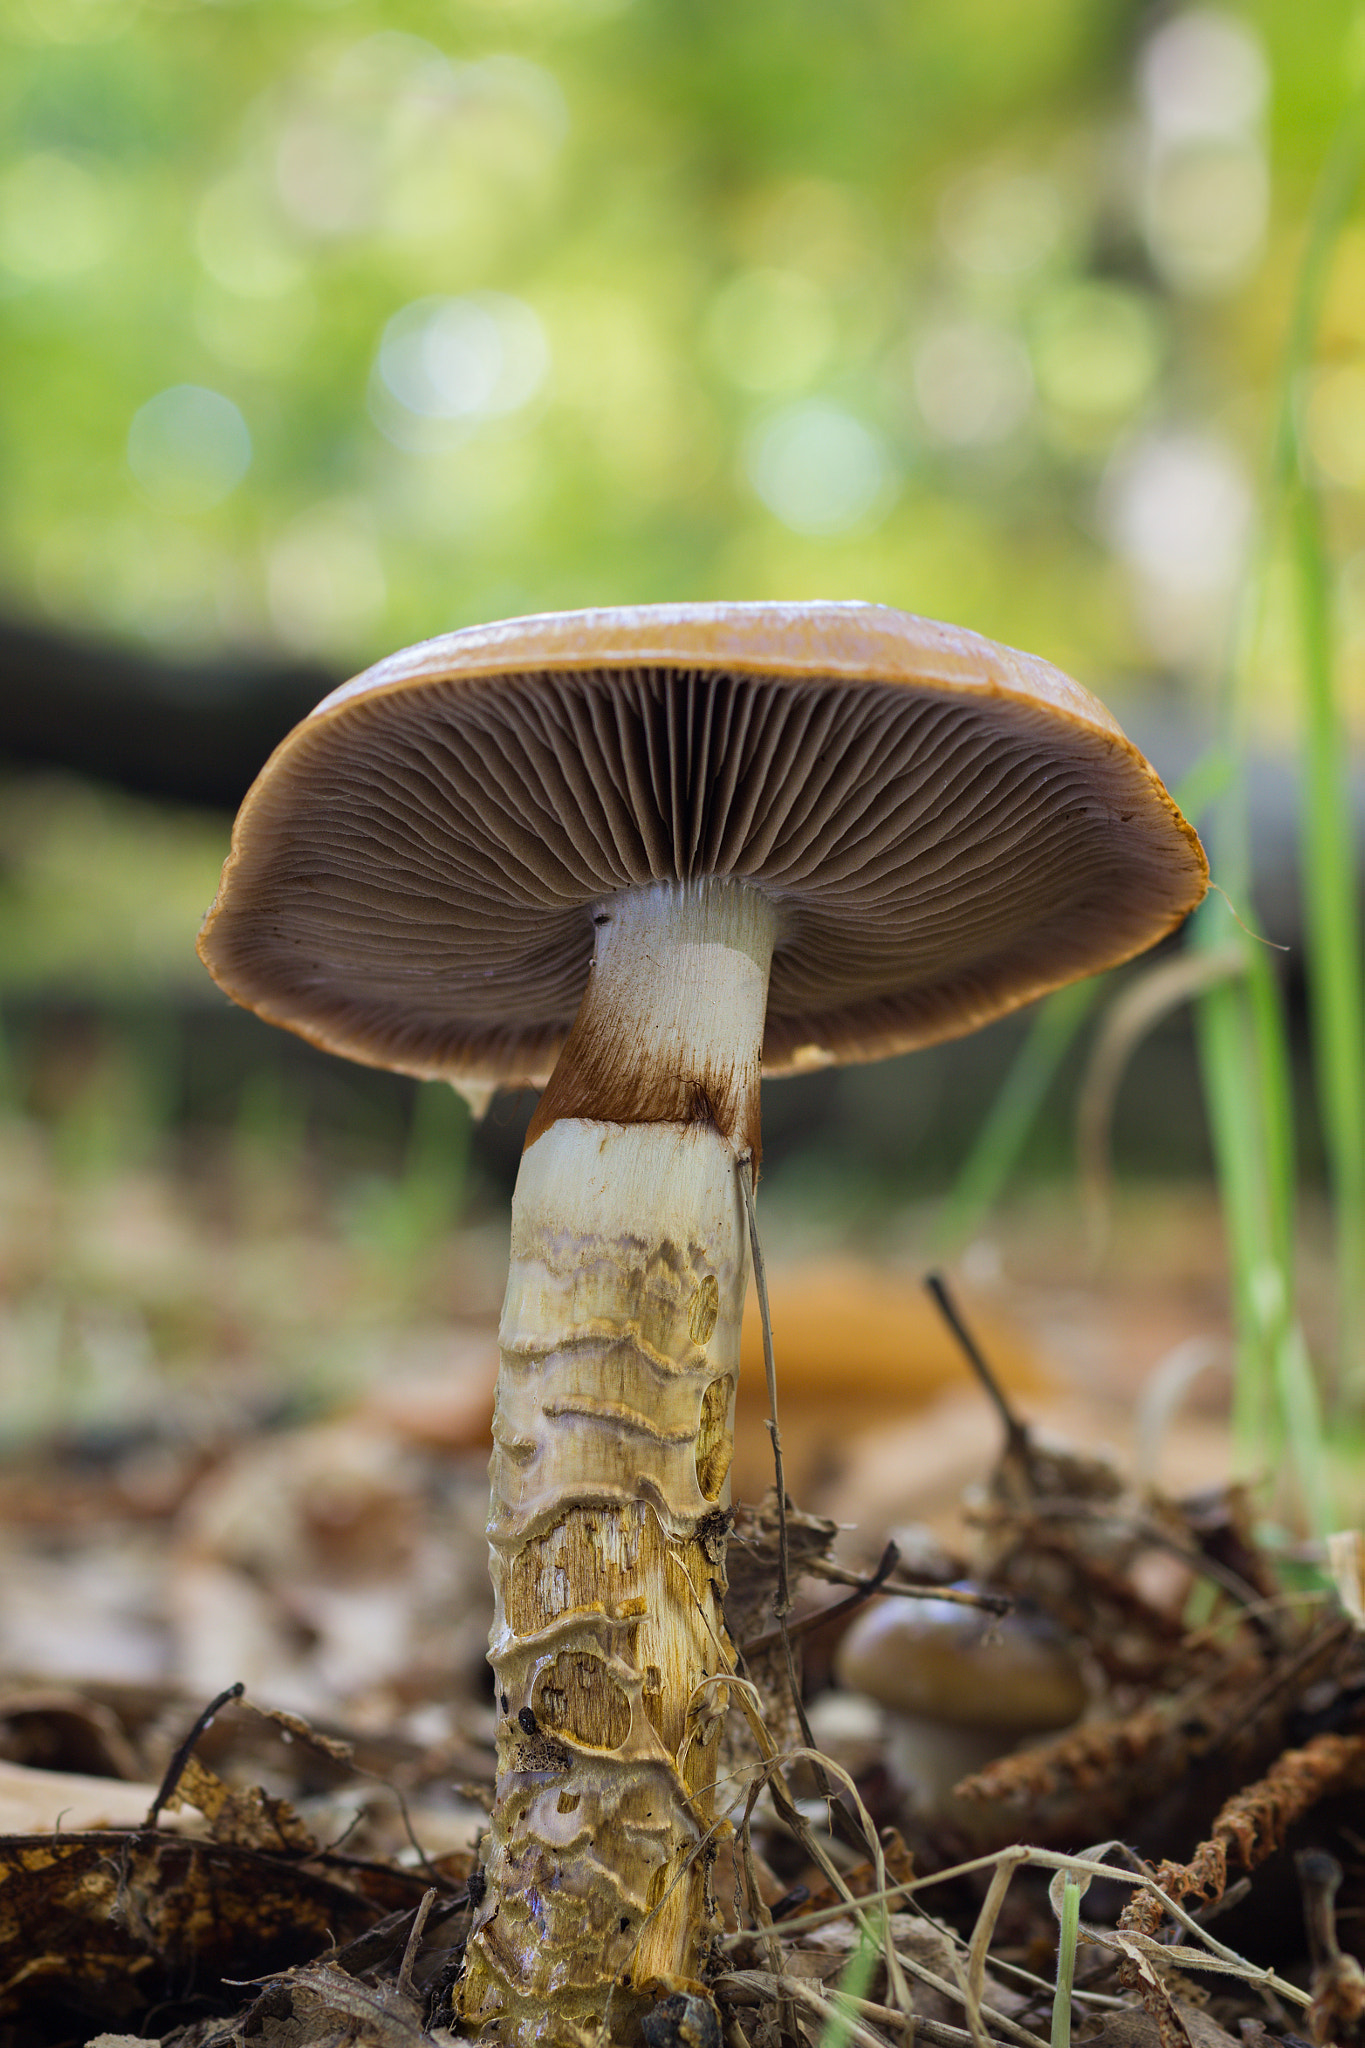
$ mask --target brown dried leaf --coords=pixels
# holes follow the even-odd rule
[[[771,1489],[759,1505],[737,1504],[726,1560],[729,1583],[725,1603],[726,1623],[734,1640],[742,1644],[772,1628],[773,1604],[779,1582],[780,1527],[775,1493]],[[789,1505],[785,1516],[790,1587],[830,1554],[839,1532],[836,1522],[809,1514]]]
[[[117,1716],[109,1706],[68,1688],[33,1687],[12,1689],[0,1697],[0,1757],[16,1764],[85,1776],[137,1780],[149,1775]]]
[[[886,1885],[891,1886],[911,1883],[916,1874],[913,1854],[896,1828],[888,1827],[880,1831]],[[854,1898],[870,1897],[878,1891],[883,1881],[876,1864],[869,1859],[843,1872],[843,1883]],[[804,1913],[824,1910],[841,1902],[846,1894],[839,1893],[828,1883],[813,1890],[800,1909]]]
[[[1193,2035],[1185,2017],[1191,2008],[1178,2006],[1166,1983],[1156,1958],[1143,1946],[1118,1936],[1114,1944],[1124,1955],[1123,1976],[1130,1986],[1139,1990],[1145,2012],[1155,2023],[1161,2048],[1194,2048]]]
[[[222,2042],[257,2048],[432,2048],[432,2044],[453,2039],[444,2029],[433,2034],[424,2028],[418,1999],[394,1986],[369,1987],[332,1965],[322,1964],[290,1971],[272,1981],[239,2020],[221,2033]]]
[[[355,1762],[355,1745],[350,1741],[326,1735],[313,1727],[304,1717],[281,1708],[260,1706],[253,1702],[247,1702],[252,1711],[281,1729],[287,1739],[297,1740],[316,1752],[339,1764],[350,1765]]]
[[[728,1588],[725,1601],[726,1624],[733,1641],[742,1646],[773,1630],[774,1604],[780,1585],[781,1530],[775,1493],[771,1490],[760,1505],[737,1507],[727,1555]],[[757,1690],[763,1720],[773,1747],[779,1752],[800,1747],[804,1737],[793,1689],[786,1646],[779,1640],[751,1650],[744,1657],[742,1673]],[[835,1523],[788,1506],[786,1514],[787,1582],[790,1587],[829,1553],[838,1533]],[[723,1739],[723,1768],[734,1769],[755,1761],[758,1753],[742,1716],[729,1716]],[[799,1686],[801,1677],[801,1648],[799,1636],[790,1637],[792,1665]]]
[[[1086,2037],[1084,2048],[1161,2048],[1162,2038],[1159,2023],[1145,2010],[1130,2009],[1107,2012],[1097,2032]],[[1207,2013],[1197,2006],[1186,2005],[1177,2000],[1175,2004],[1178,2018],[1194,2048],[1244,2048],[1241,2044]]]
[[[253,1978],[289,1967],[364,1931],[381,1912],[416,1903],[425,1883],[405,1873],[332,1863],[323,1866],[282,1862],[250,1848],[191,1840],[146,1830],[0,1838],[0,2017],[36,2029],[40,2014],[79,2013],[102,2022],[120,2021],[189,1988],[206,1995],[221,1978]]]
[[[318,1848],[316,1840],[288,1800],[271,1796],[258,1786],[234,1790],[192,1754],[184,1762],[173,1790],[164,1804],[172,1811],[187,1803],[205,1815],[213,1841],[276,1854],[310,1855]]]
[[[0,1836],[135,1828],[143,1825],[156,1790],[154,1785],[101,1776],[87,1776],[61,1771],[30,1768],[0,1761]]]

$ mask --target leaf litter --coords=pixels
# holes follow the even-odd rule
[[[852,1565],[839,1527],[776,1494],[735,1514],[727,1618],[741,1658],[726,1731],[731,1815],[711,1844],[716,1921],[703,1998],[665,1998],[651,2017],[647,2048],[898,2048],[916,2036],[938,2048],[1043,2048],[1056,2021],[1058,1898],[1069,1873],[1085,1890],[1064,2040],[1111,2048],[1213,2048],[1365,2042],[1365,1978],[1352,1951],[1365,1902],[1365,1649],[1346,1572],[1342,1601],[1260,1540],[1248,1495],[1233,1486],[1182,1499],[1130,1483],[1111,1460],[1046,1442],[1018,1418],[944,1294],[944,1305],[1003,1427],[1004,1449],[970,1504],[957,1545],[862,1529],[866,1570]],[[0,1811],[29,1821],[0,1839],[0,2048],[162,2043],[162,2048],[417,2048],[458,2038],[453,1995],[478,1883],[478,1842],[493,1788],[492,1724],[483,1682],[482,1449],[434,1440],[381,1444],[365,1415],[191,1450],[173,1473],[55,1469],[82,1545],[114,1551],[124,1531],[165,1530],[172,1564],[161,1595],[196,1612],[192,1674],[226,1646],[252,1666],[249,1685],[205,1704],[180,1680],[11,1669],[0,1687]],[[1089,1704],[1076,1725],[985,1763],[926,1804],[898,1782],[881,1712],[840,1689],[836,1644],[860,1608],[968,1586],[984,1630],[1013,1608],[1045,1618],[1083,1663]],[[61,1555],[48,1489],[15,1471],[3,1490],[7,1574]]]

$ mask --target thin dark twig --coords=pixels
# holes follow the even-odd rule
[[[819,1751],[808,1719],[796,1670],[789,1619],[791,1603],[787,1501],[778,1417],[775,1359],[765,1265],[758,1233],[752,1157],[739,1161],[739,1178],[745,1204],[756,1289],[760,1312],[766,1380],[770,1411],[768,1426],[773,1447],[778,1517],[778,1581],[773,1606],[786,1669],[788,1687],[804,1745],[812,1754],[812,1770],[820,1796],[826,1801],[833,1825],[843,1834],[848,1821],[818,1760]]]
[[[1029,1430],[1014,1412],[996,1376],[964,1320],[942,1274],[932,1271],[925,1278],[925,1286],[1000,1418],[1006,1433],[1008,1453],[1023,1457],[1029,1456],[1032,1448]]]
[[[931,1581],[918,1582],[889,1579],[877,1588],[887,1596],[933,1599],[973,1608],[998,1616],[1011,1612],[1016,1604],[1010,1596]],[[867,1576],[837,1565],[825,1558],[816,1558],[807,1567],[810,1574],[831,1583],[863,1589]]]
[[[321,1852],[324,1857],[334,1855],[341,1851],[345,1843],[367,1817],[364,1807],[357,1806],[343,1828],[340,1834],[321,1845]]]
[[[202,1710],[186,1736],[174,1751],[149,1809],[145,1826],[155,1828],[161,1810],[173,1797],[181,1777],[197,1744],[222,1708],[244,1696],[245,1684],[238,1682],[222,1692]]]
[[[787,1520],[787,1500],[777,1405],[776,1375],[766,1271],[758,1233],[752,1156],[739,1161],[739,1180],[746,1211],[753,1269],[760,1312],[765,1370],[770,1412],[767,1424],[773,1447],[779,1535],[778,1586],[773,1610],[781,1623],[790,1612],[789,1559]]]
[[[746,1641],[741,1647],[744,1654],[749,1655],[775,1646],[783,1637],[794,1638],[838,1620],[862,1607],[883,1588],[899,1560],[899,1550],[894,1542],[889,1540],[873,1573],[869,1576],[858,1579],[854,1591],[839,1601],[788,1624],[786,1630],[771,1630]]]
[[[433,1885],[442,1890],[450,1890],[449,1882],[435,1869],[415,1832],[407,1803],[401,1788],[387,1781],[376,1771],[361,1771],[359,1775],[370,1779],[381,1786],[395,1800],[409,1844],[417,1858],[421,1869],[432,1881]]]

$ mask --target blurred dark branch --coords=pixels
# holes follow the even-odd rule
[[[0,620],[0,761],[14,766],[64,769],[110,782],[138,794],[233,810],[278,740],[341,678],[301,662],[240,654],[174,661],[129,646],[50,631],[30,624]]]

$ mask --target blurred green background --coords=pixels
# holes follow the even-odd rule
[[[1050,657],[1109,699],[1173,781],[1213,731],[1237,594],[1258,529],[1279,370],[1312,191],[1365,53],[1359,24],[1341,0],[1183,7],[1108,0],[743,0],[472,0],[376,6],[369,0],[3,0],[0,78],[0,608],[13,627],[52,636],[52,722],[60,729],[65,644],[120,653],[105,710],[119,734],[121,792],[60,773],[63,744],[6,740],[45,692],[29,665],[0,710],[0,994],[13,1108],[132,1149],[182,1125],[267,1130],[301,1117],[365,1160],[397,1161],[412,1141],[410,1090],[325,1063],[224,1009],[192,954],[227,836],[224,812],[136,794],[147,702],[119,696],[132,654],[168,702],[230,725],[233,686],[274,687],[281,730],[316,691],[396,645],[475,620],[552,607],[664,598],[859,596],[954,620]],[[820,1077],[769,1091],[770,1167],[819,1200],[856,1184],[861,1202],[946,1186],[1025,1029],[1017,1023],[898,1068]],[[1293,398],[1328,529],[1339,700],[1347,731],[1365,721],[1365,219],[1353,214],[1336,241],[1317,357]],[[1261,921],[1294,939],[1294,672],[1274,558],[1242,699],[1252,740]],[[1191,1041],[1177,1018],[1152,1035],[1119,1102],[1118,1159],[1132,1171],[1203,1172],[1209,1160]],[[508,1183],[526,1106],[501,1106],[474,1143],[489,1185]],[[1061,1108],[1032,1138],[1033,1166],[1062,1167],[1072,1142]]]
[[[489,0],[489,4],[206,5],[187,0],[6,0],[0,181],[4,597],[9,609],[186,649],[286,647],[348,670],[402,641],[513,611],[664,597],[863,596],[965,621],[1101,682],[1158,670],[1197,692],[1215,657],[1249,525],[1306,204],[1358,53],[1341,0],[1184,9],[1088,0],[709,5],[706,0]],[[1343,604],[1359,670],[1365,601],[1365,223],[1341,248],[1326,357],[1305,394],[1312,446],[1342,522]],[[1265,716],[1276,717],[1275,667],[1266,665]]]

